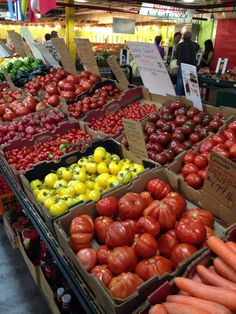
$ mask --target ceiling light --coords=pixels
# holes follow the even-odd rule
[[[87,0],[75,0],[75,2],[81,3],[85,3],[89,1]]]
[[[193,0],[183,0],[183,2],[187,3],[191,3],[195,1]]]

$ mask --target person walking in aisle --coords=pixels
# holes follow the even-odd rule
[[[157,35],[155,38],[155,43],[158,50],[163,60],[164,56],[164,46],[163,48],[160,44],[162,40],[162,36],[161,35]]]
[[[197,64],[196,56],[198,51],[200,47],[197,43],[192,41],[191,36],[192,38],[191,32],[188,31],[184,33],[183,38],[183,42],[179,43],[177,47],[177,64],[178,66],[176,88],[176,92],[177,96],[181,96],[184,95],[184,87],[183,83],[181,67],[181,63],[189,64],[192,65],[196,66]]]

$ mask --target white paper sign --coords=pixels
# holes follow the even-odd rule
[[[185,93],[186,98],[192,101],[193,102],[193,106],[199,109],[199,110],[203,110],[198,81],[196,66],[191,65],[187,64],[181,63],[181,66],[183,81]]]
[[[22,35],[28,44],[31,50],[33,55],[36,59],[41,59],[44,63],[45,61],[43,55],[41,53],[34,44],[35,44],[35,42],[28,28],[26,27],[21,27],[20,31]]]
[[[42,54],[46,62],[50,65],[55,68],[61,68],[60,64],[58,62],[46,47],[41,43],[34,43],[34,44]]]
[[[228,61],[228,58],[218,58],[218,60],[216,68],[216,74],[223,74],[225,73]]]
[[[174,88],[167,70],[165,66],[157,48],[155,44],[150,43],[134,42],[127,42],[136,63],[145,87],[149,90],[150,93],[163,95],[165,96],[168,94],[172,95],[176,95]]]

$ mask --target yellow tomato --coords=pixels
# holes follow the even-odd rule
[[[58,202],[52,205],[49,210],[51,215],[55,216],[63,214],[65,211],[66,213],[66,211],[68,207],[66,203],[61,201],[58,201]]]
[[[97,147],[94,152],[93,158],[94,160],[94,162],[99,163],[103,161],[104,161],[104,160],[106,156],[106,151],[104,147]]]
[[[77,181],[76,180],[72,180],[68,182],[68,187],[72,187],[74,190],[74,185],[75,185]]]
[[[77,194],[85,194],[87,189],[86,184],[82,182],[78,181],[77,180],[74,186],[74,189]]]
[[[82,158],[78,160],[77,164],[80,166],[86,166],[86,165],[88,162],[88,158],[86,157],[82,157]]]
[[[30,183],[31,188],[34,190],[41,186],[42,186],[42,182],[38,179],[34,180]]]
[[[57,191],[57,194],[61,196],[68,195],[73,196],[75,195],[75,191],[72,187],[68,187],[66,188],[62,188]]]
[[[87,180],[95,182],[94,181],[96,180],[97,174],[87,174]]]
[[[58,179],[58,175],[54,173],[49,173],[44,179],[45,186],[46,185],[50,187],[53,187],[55,183]]]
[[[118,162],[119,160],[120,162],[120,157],[116,154],[112,154],[111,156],[111,160],[114,161]]]
[[[96,179],[96,181],[99,185],[100,186],[102,187],[100,188],[106,189],[108,184],[108,179],[110,178],[110,174],[106,173],[103,173],[99,175]]]
[[[86,170],[88,173],[93,174],[97,173],[97,164],[92,162],[89,162],[86,166]]]
[[[133,164],[133,166],[131,170],[132,176],[133,177],[137,176],[137,174],[141,172],[145,169],[143,165],[139,164]]]
[[[42,191],[44,188],[45,190],[45,185],[44,187],[43,185],[33,190],[33,192],[36,198],[37,198],[37,196],[41,190]]]
[[[37,200],[42,204],[43,204],[47,197],[49,195],[53,192],[50,191],[45,189],[41,190],[37,195]]]
[[[123,167],[122,165],[121,170],[131,170],[132,168],[132,164],[123,164]]]
[[[90,180],[89,180],[85,182],[87,189],[91,190],[94,189],[95,182]]]
[[[131,181],[132,177],[132,172],[129,170],[120,170],[118,174],[118,178],[119,178],[122,184],[126,184]]]
[[[100,174],[105,173],[109,173],[109,170],[106,163],[104,162],[99,162],[97,166],[97,172]]]
[[[49,198],[48,196],[44,202],[44,206],[49,210],[51,206],[55,204],[57,200],[57,197],[55,196],[50,196]]]
[[[129,159],[122,159],[120,162],[123,168],[124,165],[128,165],[131,164],[131,160]]]
[[[76,171],[74,171],[73,175],[73,179],[76,180],[83,182],[85,182],[87,178],[86,169],[85,167],[82,167],[78,169],[76,167]]]
[[[74,163],[70,165],[69,167],[70,171],[71,169],[73,173],[74,168],[78,166],[78,164],[76,163]]]
[[[99,190],[95,189],[93,190],[91,190],[88,194],[88,198],[95,202],[99,200],[101,196],[101,192]]]
[[[111,188],[119,186],[121,184],[121,180],[116,176],[111,176],[108,180],[108,188],[112,189]]]
[[[62,195],[64,196],[60,198],[60,201],[65,202],[68,207],[69,207],[76,203],[76,199],[72,196],[68,195]]]
[[[119,161],[111,161],[111,163],[109,165],[109,170],[112,175],[117,175],[118,173],[121,169],[121,165]]]
[[[68,182],[69,181],[72,179],[72,170],[70,170],[66,168],[65,169],[64,171],[63,169],[61,176],[63,177],[61,178]]]
[[[103,192],[103,188],[100,186],[98,182],[95,182],[93,190],[100,190],[98,191]],[[87,196],[89,194],[90,190],[88,190],[87,192]]]
[[[82,194],[77,197],[76,198],[76,202],[82,202],[80,201],[84,202],[87,202],[89,199],[87,195],[86,194]]]
[[[64,187],[67,187],[67,182],[63,179],[59,179],[61,180],[58,180],[54,183],[53,188],[56,189]]]
[[[105,157],[104,161],[108,166],[111,161],[111,154],[107,152]]]

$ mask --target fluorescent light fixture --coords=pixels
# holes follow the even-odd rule
[[[75,0],[75,2],[81,3],[85,3],[89,1],[87,0]]]
[[[191,3],[195,1],[193,0],[183,0],[183,2],[187,3]]]

